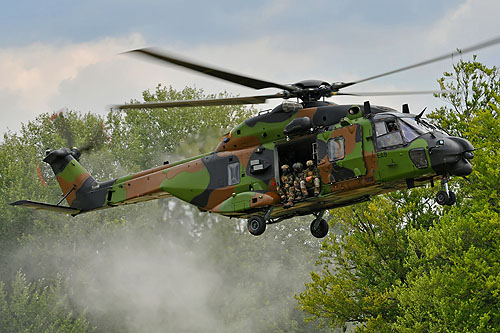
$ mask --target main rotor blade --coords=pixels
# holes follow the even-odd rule
[[[182,59],[165,53],[156,49],[150,48],[144,48],[125,52],[128,53],[136,53],[141,55],[150,57],[186,68],[211,76],[248,87],[256,89],[273,88],[277,88],[289,91],[294,91],[298,89],[289,85],[285,85],[253,78],[247,76],[234,73],[224,70],[206,66]]]
[[[436,94],[455,93],[458,91],[452,90],[430,90],[426,91],[403,91],[371,92],[351,92],[353,93],[345,92],[333,92],[332,95],[335,96],[385,96],[408,95],[415,95]]]
[[[112,105],[111,109],[150,109],[159,108],[182,107],[212,106],[227,105],[259,104],[265,103],[268,99],[283,98],[286,96],[281,93],[270,95],[251,96],[243,97],[236,97],[212,99],[198,100],[185,100],[167,101],[151,102],[132,104]]]
[[[411,65],[403,67],[380,74],[376,75],[363,79],[355,81],[333,85],[335,89],[341,89],[352,85],[371,80],[393,74],[426,65],[446,59],[451,58],[458,55],[463,54],[484,48],[500,43],[500,36],[496,37],[469,47],[465,48],[433,58]]]

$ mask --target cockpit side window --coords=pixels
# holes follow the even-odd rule
[[[396,117],[392,119],[386,119],[382,121],[375,122],[375,131],[377,139],[377,146],[380,150],[380,148],[386,148],[394,146],[402,145],[404,143],[399,128]]]
[[[381,121],[375,123],[375,127],[376,135],[377,137],[387,133],[387,131],[386,127],[385,122]]]

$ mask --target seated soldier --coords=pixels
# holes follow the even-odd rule
[[[281,168],[282,170],[281,183],[279,187],[278,185],[277,191],[280,196],[281,200],[284,204],[284,208],[293,207],[293,202],[295,198],[294,183],[294,178],[292,174],[288,165],[284,164]]]
[[[301,181],[303,180],[304,176],[304,172],[302,163],[298,162],[297,162],[293,164],[294,176],[294,187],[296,195],[296,200],[301,200],[306,197],[307,197],[307,191],[304,192],[301,187]]]
[[[320,192],[320,184],[319,173],[312,160],[308,160],[306,163],[306,168],[304,171],[305,176],[304,177],[303,184],[301,181],[301,188],[305,189],[306,192],[314,187],[314,196],[318,196]]]

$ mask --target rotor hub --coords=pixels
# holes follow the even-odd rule
[[[325,81],[317,80],[303,80],[291,85],[299,89],[295,92],[296,96],[305,102],[312,101],[316,101],[322,98],[330,97],[332,94],[332,88],[331,84]]]

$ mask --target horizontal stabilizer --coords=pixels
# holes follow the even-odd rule
[[[37,209],[52,211],[57,212],[70,214],[74,216],[81,212],[81,210],[80,209],[63,206],[59,206],[57,205],[27,200],[21,200],[11,203],[10,205],[18,206],[22,206],[30,208]]]

